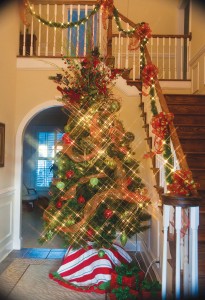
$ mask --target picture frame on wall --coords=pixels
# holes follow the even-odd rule
[[[5,124],[1,123],[0,124],[0,167],[4,167],[5,149]]]

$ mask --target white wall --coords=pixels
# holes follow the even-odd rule
[[[15,104],[16,82],[16,59],[17,47],[18,25],[18,18],[16,6],[11,5],[0,11],[0,34],[1,38],[0,57],[0,68],[1,72],[0,89],[0,122],[5,124],[5,166],[0,168],[0,259],[2,259],[8,252],[12,250],[13,246],[13,225],[13,204],[15,200],[14,197],[14,168],[15,134],[14,122],[15,116]]]

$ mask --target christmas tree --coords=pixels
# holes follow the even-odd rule
[[[134,159],[131,144],[135,138],[132,132],[126,132],[121,121],[117,119],[116,113],[120,110],[121,105],[119,100],[114,97],[112,90],[115,80],[121,73],[118,69],[110,70],[99,56],[98,50],[94,49],[89,57],[77,61],[63,58],[65,65],[61,73],[49,78],[57,84],[57,88],[61,94],[60,100],[63,104],[63,108],[68,115],[68,121],[64,128],[64,133],[60,142],[62,149],[56,156],[53,167],[54,177],[50,187],[50,204],[44,212],[45,228],[40,241],[42,243],[52,238],[57,234],[61,235],[66,246],[71,246],[75,249],[87,246],[88,241],[91,241],[94,248],[99,249],[111,248],[118,235],[123,247],[126,243],[128,238],[148,228],[146,222],[150,217],[146,210],[149,202],[143,182],[139,175],[139,163]]]

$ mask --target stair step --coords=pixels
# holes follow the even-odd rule
[[[193,106],[197,105],[201,106],[205,105],[205,96],[203,95],[196,95],[190,94],[192,95],[186,94],[164,94],[166,101],[168,105],[174,104],[181,105],[186,105]]]
[[[193,142],[191,139],[181,138],[180,139],[181,145],[183,150],[184,150],[185,154],[187,152],[204,152],[205,150],[205,139],[198,139],[197,142]]]
[[[193,114],[185,115],[181,115],[176,113],[174,116],[174,124],[185,124],[190,125],[190,124],[202,126],[200,125],[205,124],[205,116],[203,115],[197,115],[197,116]]]
[[[170,104],[172,105],[168,105],[170,112],[171,112],[178,115],[187,115],[191,114],[196,116],[199,115],[205,115],[205,104],[203,105],[188,105],[188,103],[187,102],[186,106],[182,105],[174,104],[176,105]]]
[[[199,153],[195,152],[187,152],[186,155],[186,159],[190,169],[201,168],[201,169],[204,168],[205,170],[205,152],[200,152],[202,153],[198,152]]]
[[[184,126],[180,125],[176,126],[175,124],[175,126],[177,129],[177,131],[179,138],[182,137],[189,139],[205,139],[205,126],[195,126],[191,125],[191,126],[188,125]]]

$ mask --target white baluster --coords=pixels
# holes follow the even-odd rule
[[[184,295],[185,299],[188,299],[189,291],[189,260],[188,262],[189,254],[189,245],[188,234],[187,230],[183,239],[184,241],[183,255],[184,257],[183,275],[183,279]],[[188,213],[188,209],[186,209],[185,213]]]
[[[121,68],[124,68],[123,61],[123,54],[124,56],[123,48],[124,50],[123,46],[124,42],[124,38],[121,36],[120,46],[121,52],[121,57],[120,64]]]
[[[133,50],[133,80],[137,79],[136,78],[136,50]]]
[[[92,17],[92,48],[94,48],[95,44],[95,15],[96,17],[95,13]],[[95,7],[93,4],[92,8],[94,11],[94,7]]]
[[[163,76],[162,74],[164,80],[165,78],[165,39],[163,36],[163,56],[162,60],[164,61],[162,61],[163,65],[162,68],[163,72]]]
[[[42,55],[41,54],[41,23],[39,19],[39,24],[38,39],[38,56]],[[38,12],[39,10],[39,15],[41,15],[41,4],[39,4],[39,9]]]
[[[159,67],[159,39],[157,36],[157,67]]]
[[[191,296],[197,298],[198,296],[198,236],[199,216],[199,208],[198,206],[196,207],[191,207],[190,210],[190,232],[191,240],[190,255],[191,275],[190,277],[191,281]]]
[[[64,52],[63,48],[64,46],[64,31],[62,28],[61,33],[61,54],[65,53]],[[65,4],[63,4],[62,7],[62,23],[66,22],[65,21]]]
[[[183,79],[183,66],[184,68],[183,64],[184,66],[183,61],[184,54],[183,56],[184,46],[184,40],[182,37],[180,40],[181,47],[180,60],[180,67],[181,69],[180,74],[180,78]]]
[[[31,28],[31,32],[30,45],[30,56],[33,56],[33,14],[31,17],[31,26],[30,24]],[[33,4],[32,6],[32,10],[34,8]]]
[[[24,25],[23,38],[23,56],[27,55],[26,54],[26,25]]]
[[[56,52],[56,27],[54,27],[54,32],[53,47],[53,56],[55,56]],[[54,19],[56,23],[57,15],[57,4],[55,4],[54,7]]]
[[[174,79],[177,79],[177,38],[175,38],[175,46],[174,44],[175,48],[174,46],[175,50],[174,53],[175,51],[174,58],[174,77],[175,75]]]
[[[84,26],[85,26],[84,29],[84,56],[86,56],[86,50],[87,36],[87,21]],[[87,17],[88,13],[88,7],[89,6],[85,5],[85,17]]]
[[[71,51],[72,37],[72,29],[70,26],[69,33],[69,49],[68,53],[69,51],[69,56],[71,56]],[[70,8],[70,18],[69,22],[72,22],[73,9],[73,5],[71,3]]]
[[[181,254],[180,247],[181,223],[181,207],[176,207],[175,210],[175,220],[176,238],[176,260],[175,277],[175,294],[176,300],[180,299],[180,295],[181,289],[180,290],[181,276],[181,266],[180,262]]]
[[[46,26],[46,45],[45,52],[45,56],[48,56],[48,44],[49,38],[48,40],[49,36],[49,26]],[[47,20],[49,20],[49,4],[47,4],[47,11],[46,12]]]
[[[99,51],[102,55],[103,54],[102,51],[102,10],[100,7],[99,14]]]
[[[129,65],[128,56],[128,51],[129,41],[129,37],[127,34],[126,39],[126,52],[125,63],[125,67],[127,70]],[[125,24],[127,25],[127,32],[129,29],[129,23]]]
[[[121,32],[119,32],[118,39],[118,68],[120,68],[120,58],[121,52],[120,54],[120,49],[121,41],[120,43],[121,37]]]
[[[76,57],[80,56],[79,55],[79,28],[81,27],[77,26],[77,32],[76,47]],[[80,5],[76,6],[78,7],[77,12],[77,19],[79,22],[80,18]]]
[[[151,44],[150,49],[150,53],[151,61],[153,61],[153,37],[151,37],[151,41],[150,46]]]
[[[163,205],[163,228],[164,232],[163,243],[163,252],[162,269],[162,300],[165,300],[167,295],[167,244],[168,232],[169,222],[170,206],[168,205]]]
[[[169,79],[171,79],[171,39],[169,36],[169,59],[168,57],[169,65]]]
[[[188,37],[187,40],[187,75],[186,79],[190,79],[190,68],[189,64],[190,58],[190,41]]]
[[[116,58],[117,58],[118,50],[117,45],[118,39],[119,38],[115,37],[114,42],[114,47],[115,51],[114,49],[115,57]],[[115,67],[117,67],[117,61],[115,58]]]

